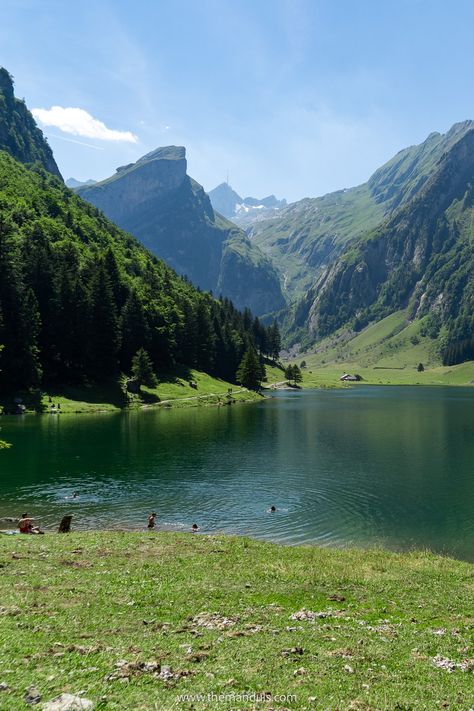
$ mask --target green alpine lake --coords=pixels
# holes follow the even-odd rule
[[[46,530],[55,528],[62,515],[72,512],[74,529],[144,529],[149,511],[157,511],[159,528],[188,531],[195,521],[204,533],[219,531],[253,536],[290,544],[380,546],[401,550],[423,548],[474,561],[474,392],[471,388],[359,386],[351,389],[279,392],[255,405],[181,410],[151,409],[114,414],[2,417],[1,437],[14,445],[1,453],[0,517],[18,517],[24,510],[37,517]],[[14,526],[4,520],[0,524],[4,530]],[[267,510],[273,505],[278,509],[274,514]]]

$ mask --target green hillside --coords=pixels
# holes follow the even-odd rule
[[[40,387],[57,397],[69,393],[62,401],[116,404],[121,404],[124,395],[116,383],[120,373],[133,374],[138,401],[146,403],[179,396],[169,387],[176,380],[204,382],[203,394],[220,393],[235,381],[237,368],[246,349],[253,346],[263,354],[275,352],[275,329],[264,327],[248,310],[241,314],[229,300],[220,301],[198,290],[150,253],[132,237],[107,220],[105,216],[66,187],[60,178],[41,164],[40,157],[51,153],[24,104],[14,98],[10,75],[2,69],[0,76],[4,99],[0,104],[0,126],[16,126],[12,154],[0,149],[0,398],[4,402],[21,392],[27,405],[33,402],[41,409]],[[35,146],[35,160],[26,166],[17,160],[17,147],[21,146]],[[206,384],[204,372],[215,378]],[[153,371],[159,376],[155,386]]]
[[[247,342],[265,347],[266,330],[250,317],[237,311],[229,301],[219,302],[207,294],[199,292],[113,224],[42,168],[27,169],[4,152],[0,152],[0,273],[0,341],[5,347],[2,353],[0,383],[5,388],[24,388],[53,383],[99,382],[122,370],[129,373],[133,355],[142,347],[147,350],[157,371],[167,369],[179,362],[232,381]]]
[[[304,360],[307,366],[303,371],[303,386],[309,387],[332,386],[342,386],[340,378],[344,373],[359,374],[364,384],[451,385],[474,385],[474,360],[453,366],[442,366],[437,342],[426,333],[429,322],[428,316],[410,322],[407,310],[400,310],[366,327],[358,333],[346,328],[342,328],[317,343],[315,347],[291,360],[298,363]],[[420,362],[423,366],[423,371],[417,371]]]

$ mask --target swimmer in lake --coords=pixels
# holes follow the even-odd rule
[[[193,523],[192,527],[192,531],[195,532],[199,530],[199,528],[197,524],[195,523]]]
[[[276,512],[277,509],[276,508],[273,504],[268,510],[268,512]]]

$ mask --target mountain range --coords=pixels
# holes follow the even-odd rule
[[[177,146],[160,147],[147,154],[134,163],[119,167],[114,175],[104,181],[77,188],[77,194],[97,207],[110,219],[137,238],[156,255],[163,259],[180,274],[202,289],[227,296],[240,308],[249,307],[257,316],[282,309],[285,304],[278,276],[270,261],[256,245],[252,244],[245,233],[214,210],[208,196],[197,182],[188,176],[185,148]]]
[[[344,327],[355,333],[366,325],[400,309],[407,309],[407,320],[426,318],[425,328],[438,342],[439,351],[447,359],[458,359],[471,352],[474,308],[473,286],[474,274],[471,194],[474,181],[474,122],[466,121],[455,125],[445,134],[433,133],[421,144],[404,149],[374,173],[365,184],[292,204],[282,210],[278,217],[255,223],[248,231],[249,236],[273,261],[292,307],[286,317],[287,342],[310,345]]]
[[[454,363],[474,355],[474,231],[474,121],[455,125],[446,135],[433,134],[421,145],[403,152],[372,177],[368,187],[376,203],[384,206],[385,216],[381,223],[347,246],[338,258],[319,274],[312,286],[297,307],[294,326],[300,326],[315,341],[347,324],[356,331],[401,309],[407,309],[407,321],[425,318],[425,328],[433,338],[438,338],[440,351],[446,363]]]
[[[78,188],[87,185],[92,185],[98,182],[92,179],[89,179],[85,181],[80,181],[72,177],[69,177],[65,182],[66,186],[72,189]]]
[[[273,195],[260,199],[249,197],[243,198],[238,195],[227,182],[219,185],[208,193],[213,208],[227,218],[242,228],[246,229],[255,222],[277,216],[279,212],[282,208],[286,207],[287,203],[285,199],[279,200]]]
[[[474,121],[455,124],[446,134],[432,133],[423,143],[403,149],[361,185],[287,205],[272,196],[263,200],[239,197],[226,182],[210,192],[215,207],[201,186],[188,175],[185,147],[171,146],[156,149],[135,162],[120,167],[108,180],[77,186],[76,194],[103,212],[87,212],[81,199],[74,207],[86,220],[105,220],[105,215],[200,289],[229,297],[240,308],[249,307],[258,315],[276,315],[283,327],[286,344],[296,351],[317,347],[322,342],[349,343],[365,330],[397,313],[397,338],[426,339],[437,358],[450,365],[474,357]],[[11,76],[0,69],[0,148],[34,174],[46,170],[66,191],[50,148],[23,102],[14,97]],[[41,201],[41,221],[60,219],[75,226],[66,193],[53,193],[54,185],[49,183]],[[247,225],[247,234],[217,211],[216,206],[233,218],[243,204],[260,217]],[[57,240],[49,225],[45,231],[54,245]],[[90,248],[90,258],[98,249],[99,239]],[[22,222],[14,230],[28,231]],[[6,162],[2,180],[9,174]],[[25,190],[28,181],[18,178]],[[81,225],[76,236],[85,232]]]
[[[441,156],[450,149],[465,132],[472,129],[472,121],[457,124],[446,134],[432,133],[422,144],[403,149],[387,163],[376,171],[367,182],[359,186],[330,193],[318,198],[308,198],[289,205],[276,218],[262,221],[252,226],[249,236],[274,262],[280,273],[289,301],[304,293],[327,267],[339,256],[347,245],[362,237],[382,222],[398,207],[409,202],[417,195],[434,171]]]

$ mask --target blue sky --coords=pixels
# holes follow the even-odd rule
[[[402,147],[422,141],[431,131],[444,131],[457,121],[474,117],[474,57],[472,35],[474,4],[471,0],[256,0],[84,0],[80,4],[58,0],[2,0],[0,35],[0,63],[14,75],[17,95],[26,98],[29,108],[47,111],[35,114],[55,125],[42,124],[64,177],[101,179],[159,145],[177,144],[187,146],[189,173],[209,190],[229,176],[230,183],[240,194],[261,197],[271,193],[293,200],[359,184]]]

